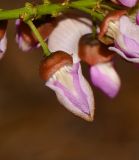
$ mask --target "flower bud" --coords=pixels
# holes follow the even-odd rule
[[[23,51],[27,51],[34,47],[38,47],[39,45],[39,44],[38,40],[34,34],[31,30],[29,26],[24,22],[23,23],[22,19],[18,19],[16,22],[16,28],[17,32],[16,36],[16,40],[19,45],[19,49],[20,47]],[[48,37],[54,28],[54,27],[56,24],[54,22],[54,18],[50,17],[52,16],[46,15],[48,16],[43,17],[40,19],[34,20],[33,22],[36,27],[44,40],[47,40]]]
[[[100,89],[107,95],[112,98],[113,98],[118,94],[121,84],[121,82],[119,76],[115,70],[113,66],[112,62],[106,62],[108,63],[104,63],[98,64],[94,66],[90,67],[90,74],[92,82],[96,87]]]
[[[114,52],[113,52],[109,50],[108,51],[108,46],[105,45],[98,40],[97,39],[93,39],[92,34],[88,34],[84,36],[83,35],[81,39],[80,38],[79,47],[79,53],[78,53],[81,60],[85,62],[90,65],[94,65],[98,63],[103,63],[111,60],[113,56]]]
[[[66,53],[62,51],[58,51],[53,53],[48,57],[47,57],[41,62],[40,69],[40,75],[42,79],[46,81],[56,72],[62,67],[66,65],[70,65],[74,62],[72,62],[72,57]]]
[[[57,97],[60,103],[66,108],[77,116],[78,116],[88,121],[92,121],[93,120],[94,112],[94,100],[93,93],[90,86],[83,76],[81,70],[80,64],[79,63],[73,64],[72,61],[72,57],[66,53],[61,51],[57,51],[43,61],[42,62],[40,66],[40,72],[41,78],[45,80],[46,81],[46,85],[54,91],[55,91]]]
[[[8,21],[7,20],[4,20],[0,21],[0,60],[2,58],[6,50],[7,46],[7,41],[6,32]]]

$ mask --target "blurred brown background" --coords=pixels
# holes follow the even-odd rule
[[[8,49],[4,59],[0,63],[0,141],[0,160],[134,160],[139,160],[139,80],[139,69],[137,66],[124,62],[119,58],[117,57],[116,66],[122,80],[122,87],[120,93],[115,100],[111,100],[109,99],[93,87],[96,101],[96,106],[95,119],[93,123],[89,123],[73,115],[61,106],[56,99],[55,94],[49,89],[45,87],[43,82],[40,79],[38,75],[38,69],[39,63],[42,57],[41,50],[33,50],[28,53],[24,53],[18,49],[18,47],[15,41],[15,30],[14,21],[10,21],[8,28]],[[15,8],[23,5],[26,0],[0,0],[0,7],[6,9]]]

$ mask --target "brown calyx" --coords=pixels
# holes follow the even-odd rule
[[[109,47],[105,45],[99,41],[95,39],[94,41],[91,36],[89,37],[88,38],[86,34],[86,37],[82,37],[80,40],[79,45],[79,53],[78,53],[81,60],[85,62],[90,65],[94,65],[98,63],[102,63],[110,61],[113,57],[114,56],[114,52],[110,51],[107,47]]]
[[[72,57],[68,54],[65,52],[61,51],[57,51],[53,53],[48,57],[47,57],[41,62],[39,71],[40,75],[41,78],[46,81],[58,70],[65,65],[71,65],[73,62]]]
[[[100,31],[98,37],[100,41],[103,41],[103,39],[108,29],[109,23],[111,21],[116,21],[120,19],[120,17],[127,14],[127,11],[125,10],[120,10],[116,11],[113,11],[108,13],[108,14],[104,19],[100,26]],[[107,39],[108,42],[106,42],[108,45],[114,42],[112,42],[112,41]]]
[[[0,40],[3,38],[7,28],[8,21],[6,20],[1,20],[0,23]]]
[[[50,35],[56,25],[54,21],[54,18],[48,17],[50,18],[46,17],[43,21],[40,19],[36,20],[33,22],[34,24],[37,28],[39,32],[44,40]],[[38,40],[27,24],[25,23],[21,20],[20,19],[20,23],[17,27],[17,31],[22,37],[25,42],[32,46],[35,46],[38,42]]]

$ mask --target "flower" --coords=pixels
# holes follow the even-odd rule
[[[136,24],[139,25],[139,10],[136,15]]]
[[[116,96],[118,94],[121,84],[120,78],[119,77],[113,66],[112,62],[108,62],[106,63],[101,63],[90,67],[90,74],[92,82],[95,86],[99,88],[106,94],[110,97],[112,98]]]
[[[121,84],[120,79],[118,75],[113,66],[112,59],[114,55],[114,52],[112,52],[109,50],[108,50],[107,46],[95,39],[93,39],[92,34],[86,34],[88,35],[84,35],[80,40],[79,45],[79,56],[81,59],[83,61],[90,65],[90,74],[91,80],[93,85],[100,89],[106,94],[110,97],[112,98],[116,96],[118,94],[120,87]]]
[[[134,7],[136,4],[138,0],[119,0],[120,3],[125,6],[130,7]]]
[[[7,25],[8,21],[4,20],[2,21],[0,21],[0,58],[1,60],[7,48],[7,40],[6,33]]]
[[[17,19],[16,22],[16,28],[17,32],[16,37],[16,41],[18,44],[20,49],[24,50],[22,51],[27,51],[33,48],[34,47],[39,47],[38,39],[36,37],[33,33],[30,28],[26,23],[21,20],[23,19]],[[54,20],[55,19],[48,15],[44,17],[43,17],[40,19],[34,20],[33,22],[34,24],[37,28],[41,35],[44,40],[48,40],[47,39],[49,35],[52,31],[55,25]]]
[[[139,31],[139,26],[131,21],[129,17],[125,15],[122,15],[120,14],[117,19],[113,19],[115,18],[110,16],[112,15],[109,14],[104,21],[102,25],[103,26],[101,29],[99,39],[100,39],[100,41],[104,34],[113,39],[115,45],[114,47],[110,47],[108,48],[112,51],[114,51],[117,53],[121,56],[128,61],[136,63],[139,63],[139,37],[138,39]],[[118,15],[118,13],[116,12],[112,14],[114,15]],[[103,28],[105,28],[105,32],[104,33]],[[108,22],[108,24],[105,25],[106,22]],[[106,19],[110,19],[109,21]],[[105,26],[107,25],[107,27]]]
[[[80,60],[78,56],[78,46],[79,40],[81,36],[87,33],[91,33],[92,31],[92,25],[91,21],[87,18],[83,17],[79,17],[76,19],[74,19],[70,17],[63,17],[63,16],[59,18],[57,25],[53,31],[50,35],[48,39],[48,47],[52,54],[42,62],[42,64],[40,68],[40,72],[41,76],[46,82],[46,86],[47,86],[53,90],[56,94],[59,101],[63,106],[76,115],[88,121],[92,121],[93,120],[94,112],[94,100],[93,93],[90,86],[84,77],[83,77],[80,64]]]
[[[58,51],[54,53],[53,53],[47,58],[45,58],[40,67],[40,74],[42,78],[42,79],[46,81],[46,85],[54,91],[55,91],[57,97],[59,101],[63,106],[76,115],[88,121],[92,121],[93,120],[94,112],[94,102],[93,93],[88,83],[85,79],[82,74],[81,68],[79,63],[73,64],[72,61],[72,57],[66,53],[62,51]]]
[[[79,44],[79,48],[78,55],[82,61],[83,61],[91,66],[91,65],[95,65],[95,64],[107,62],[111,60],[114,54],[114,52],[108,50],[108,47],[102,43],[98,40],[97,39],[93,39],[92,33],[90,34],[86,34],[80,38]]]
[[[112,0],[112,2],[119,4],[121,4],[125,6],[130,8],[135,6],[138,0]]]

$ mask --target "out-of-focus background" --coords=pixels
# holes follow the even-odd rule
[[[116,67],[122,79],[122,87],[118,96],[113,100],[111,100],[93,87],[96,103],[95,119],[93,123],[89,123],[75,116],[69,112],[62,106],[58,102],[53,92],[44,86],[44,82],[39,78],[38,71],[40,61],[42,57],[42,49],[33,50],[28,53],[24,53],[20,50],[15,42],[15,30],[14,21],[10,21],[8,27],[8,49],[5,56],[0,63],[0,160],[134,160],[139,160],[139,80],[139,68],[134,65],[126,63],[119,58],[116,61]],[[22,6],[26,0],[0,0],[0,8],[10,9]],[[87,71],[86,66],[83,70]]]

